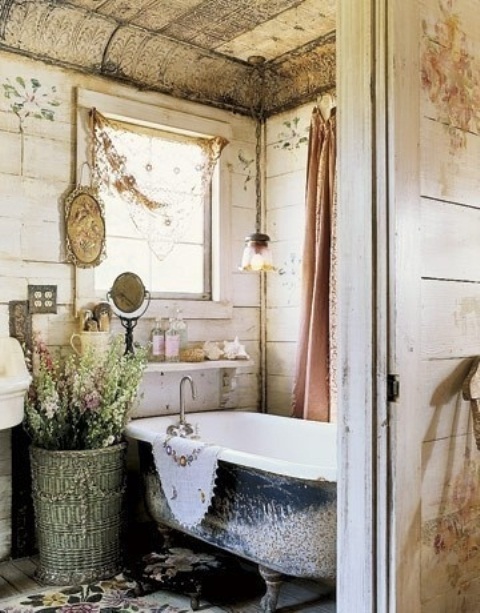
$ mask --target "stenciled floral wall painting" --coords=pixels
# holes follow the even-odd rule
[[[276,135],[276,141],[273,146],[274,149],[287,152],[296,156],[300,153],[305,156],[307,152],[309,133],[309,116],[311,111],[310,107],[305,107],[304,112],[285,119],[281,124],[282,128]],[[300,292],[301,276],[301,265],[302,259],[300,253],[293,251],[284,256],[283,261],[278,263],[278,282],[283,291],[284,299],[287,306],[298,304]],[[291,164],[287,160],[286,164]],[[286,166],[287,170],[291,166]]]
[[[25,120],[29,117],[43,120],[54,121],[55,115],[55,108],[61,105],[56,95],[56,86],[48,88],[43,86],[38,79],[34,78],[26,79],[18,75],[13,82],[8,77],[2,85],[3,93],[8,102],[9,108],[17,117],[19,122],[19,129],[21,136],[21,174],[23,174],[24,148],[24,126]]]
[[[283,121],[284,130],[278,134],[278,141],[274,146],[274,148],[283,150],[292,151],[299,149],[308,143],[309,126],[302,126],[300,117],[294,116],[293,118]]]
[[[255,158],[247,155],[241,148],[238,152],[237,157],[241,167],[243,173],[245,173],[244,188],[245,192],[247,189],[248,183],[254,179],[255,167]]]
[[[444,0],[439,2],[441,17],[433,23],[423,22],[423,49],[421,63],[422,86],[436,110],[436,120],[444,124],[449,133],[451,150],[454,152],[466,146],[467,133],[480,134],[480,60],[471,52],[468,38],[463,29],[460,17],[454,10],[458,0]]]
[[[432,592],[443,590],[448,586],[461,594],[467,592],[471,582],[478,579],[478,570],[480,566],[480,527],[479,523],[480,505],[480,468],[477,462],[467,456],[463,471],[455,475],[448,489],[448,494],[443,501],[440,517],[425,522],[422,528],[422,541],[429,560],[428,566],[429,584]]]
[[[278,269],[279,282],[286,294],[286,305],[290,306],[293,305],[298,304],[299,300],[301,276],[301,267],[302,259],[297,253],[291,252],[285,256]]]

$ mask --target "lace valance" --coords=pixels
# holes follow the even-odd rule
[[[129,215],[136,228],[146,240],[157,257],[162,260],[183,236],[194,211],[203,206],[209,193],[213,171],[222,150],[228,141],[222,137],[196,137],[110,119],[93,109],[91,113],[93,130],[93,164],[95,180],[102,190],[107,190],[110,196],[127,206]]]

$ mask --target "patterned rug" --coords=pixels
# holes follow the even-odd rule
[[[127,580],[122,574],[112,579],[92,584],[67,587],[59,587],[47,589],[27,596],[20,596],[0,602],[0,613],[7,613],[164,613],[190,613],[192,609],[189,597],[175,594],[161,590],[147,595],[138,595],[139,586],[137,582]],[[203,613],[224,613],[225,609],[210,606],[204,602],[200,602],[199,610]]]
[[[231,613],[237,610],[232,604],[249,600],[259,601],[265,587],[255,567],[230,554],[205,546],[201,546],[185,537],[179,536],[174,547],[164,546],[137,558],[128,571],[112,579],[76,586],[40,588],[38,592],[0,601],[0,613],[190,613],[197,610],[203,613]]]

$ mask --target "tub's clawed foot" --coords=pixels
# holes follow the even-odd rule
[[[175,541],[175,534],[174,530],[162,524],[157,524],[156,526],[158,534],[161,539],[161,543],[164,548],[168,549],[174,545]]]
[[[261,601],[261,608],[264,613],[275,613],[280,589],[283,579],[283,575],[280,573],[263,566],[259,565],[259,571],[266,585],[266,592]]]

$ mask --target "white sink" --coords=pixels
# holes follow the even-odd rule
[[[26,367],[24,356],[20,343],[14,338],[10,337],[0,337],[0,430],[10,428],[21,423],[24,416],[24,404],[25,394],[31,381],[31,377]]]

